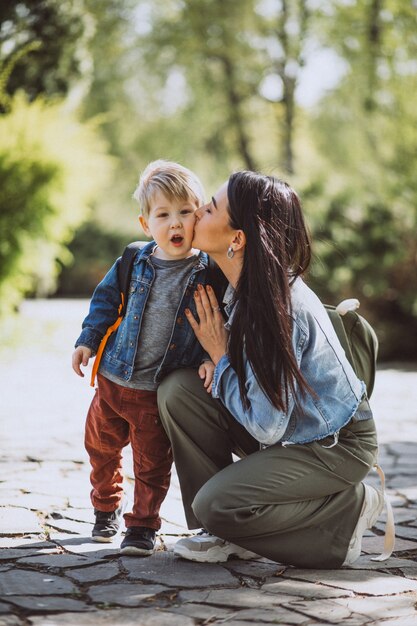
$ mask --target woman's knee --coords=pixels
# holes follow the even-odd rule
[[[192,508],[195,515],[205,529],[215,535],[220,536],[227,534],[227,530],[233,514],[232,512],[233,508],[228,498],[224,498],[222,488],[215,479],[217,477],[213,477],[200,489],[196,495],[192,504]]]
[[[204,488],[204,485],[196,495],[192,504],[192,509],[196,517],[200,522],[202,526],[207,530],[214,533],[213,527],[215,522],[214,515],[214,504],[213,500],[209,497]]]

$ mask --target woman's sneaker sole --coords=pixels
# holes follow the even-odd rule
[[[343,566],[351,565],[360,557],[362,540],[364,534],[367,529],[371,529],[382,512],[384,504],[384,495],[374,487],[364,483],[365,493],[363,507],[358,521],[351,540]]]
[[[192,561],[213,563],[226,562],[229,557],[233,557],[244,560],[257,559],[259,555],[226,541],[219,539],[221,538],[212,537],[214,545],[202,550],[193,549],[193,542],[195,542],[197,547],[203,547],[205,543],[200,543],[200,537],[182,539],[178,541],[174,548],[174,555]]]

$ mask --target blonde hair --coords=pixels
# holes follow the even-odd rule
[[[164,160],[157,160],[148,164],[140,177],[138,185],[132,197],[137,200],[139,204],[141,213],[147,217],[150,214],[151,202],[156,191],[160,191],[171,200],[175,199],[184,201],[191,200],[195,202],[200,206],[204,201],[204,193],[202,185],[198,177],[192,171],[177,163]]]

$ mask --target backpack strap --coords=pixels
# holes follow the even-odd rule
[[[118,316],[114,323],[108,328],[101,341],[95,357],[91,375],[90,386],[94,387],[96,377],[101,359],[109,337],[119,326],[126,312],[131,277],[134,259],[138,251],[144,248],[148,242],[144,241],[136,241],[128,244],[123,252],[118,268],[118,278],[120,293],[120,301],[118,309]]]
[[[381,483],[381,491],[386,509],[387,516],[384,539],[384,548],[383,553],[375,557],[371,557],[371,561],[386,561],[391,555],[395,546],[395,522],[391,504],[387,496],[385,489],[385,476],[381,467],[376,462],[372,468],[378,473]]]
[[[345,352],[347,358],[359,379],[365,382],[367,389],[367,397],[370,398],[374,387],[376,368],[376,363],[378,348],[378,340],[374,330],[367,320],[357,313],[356,309],[359,307],[359,301],[355,299],[349,299],[342,302],[336,307],[328,305],[324,305],[339,340]]]
[[[347,359],[355,370],[355,365],[353,356],[346,331],[342,320],[340,315],[334,306],[325,304],[325,308],[329,316],[337,336],[345,352]]]
[[[121,304],[119,306],[119,313],[118,317],[114,323],[107,329],[106,333],[101,340],[99,347],[96,354],[92,369],[90,384],[90,386],[95,387],[95,380],[98,370],[99,366],[107,341],[110,336],[119,326],[124,316],[120,314]]]

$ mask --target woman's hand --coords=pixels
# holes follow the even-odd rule
[[[198,323],[189,309],[185,311],[188,320],[198,340],[204,349],[210,356],[216,366],[222,356],[226,353],[228,335],[224,325],[224,320],[213,289],[208,285],[205,289],[202,285],[198,285],[198,288],[194,295],[199,322]]]

